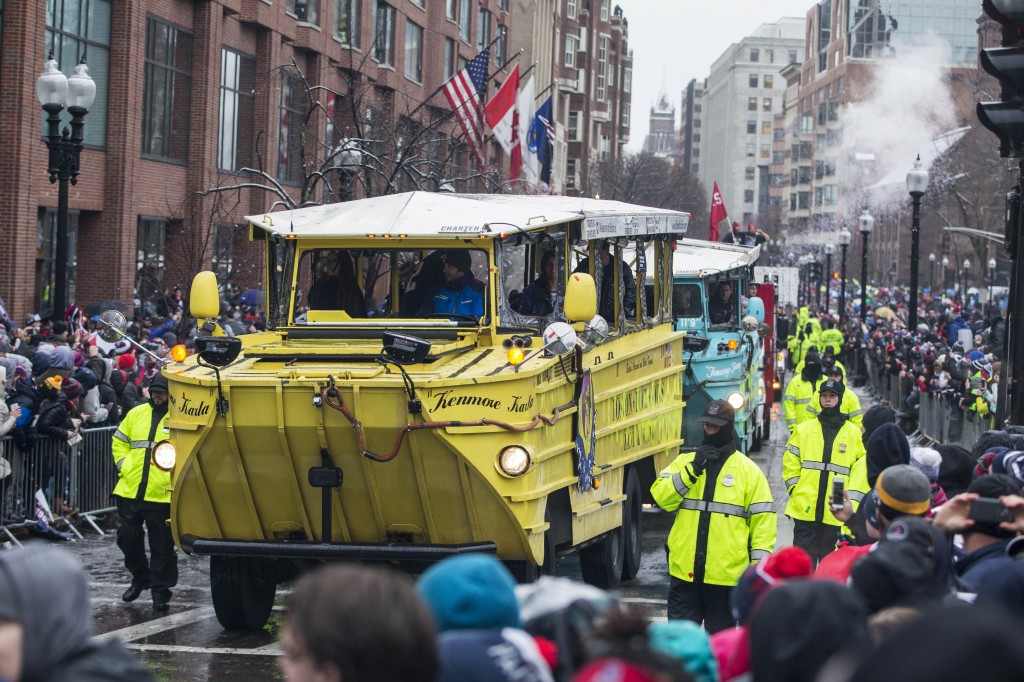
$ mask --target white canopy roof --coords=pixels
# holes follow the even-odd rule
[[[521,230],[532,230],[585,218],[584,233],[587,238],[622,236],[645,234],[685,233],[690,217],[688,213],[595,199],[552,196],[410,192],[245,217],[249,222],[271,234],[299,238],[387,236],[411,238],[490,235]]]
[[[760,246],[749,247],[735,244],[719,243],[693,239],[682,239],[677,244],[676,250],[673,255],[673,276],[706,276],[753,265],[760,255]]]

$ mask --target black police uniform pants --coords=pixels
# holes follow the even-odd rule
[[[815,566],[825,556],[835,550],[839,530],[837,526],[812,521],[794,520],[793,544],[804,550],[810,555]]]
[[[170,597],[170,588],[176,585],[178,578],[177,556],[175,552],[171,530],[168,524],[170,504],[157,508],[135,506],[133,501],[114,496],[118,512],[117,531],[117,543],[124,555],[124,565],[131,572],[133,585],[152,588],[153,599]],[[144,541],[148,532],[151,559],[147,559]]]
[[[710,634],[733,627],[736,623],[731,613],[730,600],[731,587],[684,581],[672,576],[670,582],[667,614],[669,619],[689,620],[698,624],[703,623],[706,631]]]

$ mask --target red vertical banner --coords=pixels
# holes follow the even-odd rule
[[[716,243],[719,239],[719,233],[718,226],[721,221],[727,218],[727,212],[716,180],[714,187],[710,215],[710,222],[708,232],[708,240]]]

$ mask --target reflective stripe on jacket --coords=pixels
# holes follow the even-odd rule
[[[840,412],[848,417],[851,422],[859,427],[862,425],[863,413],[859,399],[852,389],[847,388],[844,392],[842,401],[840,405]],[[820,411],[820,391],[815,391],[807,407],[807,411],[816,418]]]
[[[170,503],[170,472],[163,471],[150,463],[152,446],[168,438],[167,414],[160,420],[150,441],[153,411],[152,406],[147,402],[136,407],[129,411],[114,434],[112,441],[112,451],[119,478],[112,494],[128,499],[162,503]],[[141,498],[139,492],[145,478],[145,487]]]
[[[797,373],[787,384],[783,400],[783,408],[787,426],[792,431],[798,425],[813,418],[813,414],[808,412],[807,408],[818,386],[826,380],[822,377],[814,384],[803,379],[801,374]]]
[[[866,469],[856,462],[866,457],[860,429],[849,421],[844,423],[837,434],[828,457],[824,456],[824,436],[820,422],[816,419],[799,424],[790,437],[783,455],[783,480],[791,497],[784,513],[795,520],[816,521],[816,512],[821,508],[821,522],[835,526],[843,525],[829,511],[829,499],[833,479],[837,476],[843,478],[855,508],[864,494],[868,493]],[[822,486],[822,472],[826,473]]]
[[[768,481],[758,465],[738,451],[734,453],[722,464],[711,501],[703,501],[706,474],[694,477],[692,468],[693,452],[686,452],[679,455],[657,478],[650,489],[655,502],[666,511],[678,511],[667,541],[670,575],[685,581],[693,582],[697,554],[704,556],[703,583],[733,586],[752,561],[764,559],[775,549],[777,521]],[[697,548],[698,527],[702,515],[710,514],[706,547]]]

